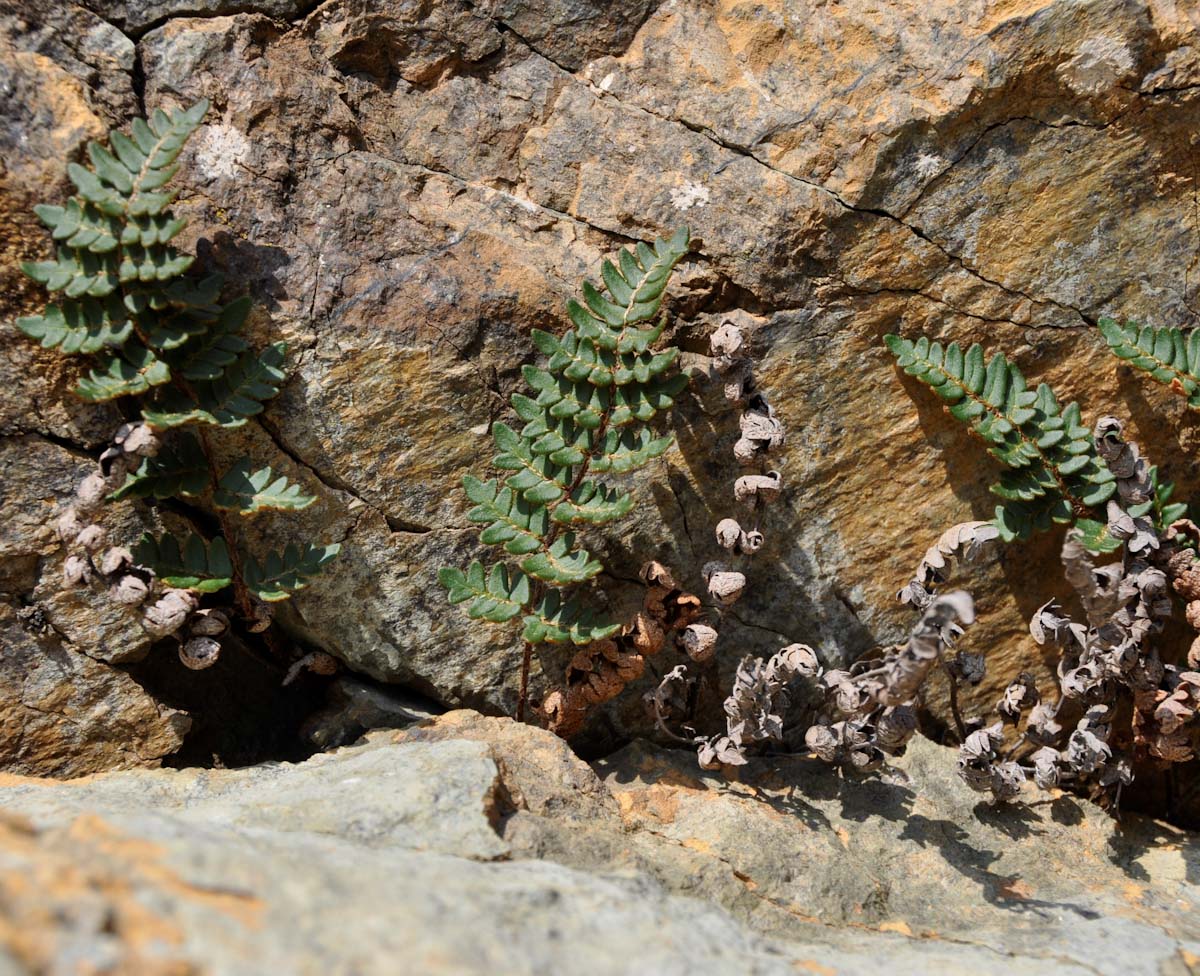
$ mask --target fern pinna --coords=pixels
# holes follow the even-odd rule
[[[1193,330],[1187,335],[1177,328],[1156,329],[1129,323],[1123,326],[1111,318],[1101,318],[1098,323],[1099,330],[1114,355],[1148,374],[1154,379],[1186,398],[1190,409],[1200,409],[1200,330]]]
[[[483,526],[481,542],[501,547],[517,564],[498,562],[488,568],[476,560],[465,570],[444,567],[438,575],[453,604],[469,601],[468,616],[499,624],[523,616],[522,637],[527,644],[556,643],[586,644],[614,635],[621,626],[585,607],[579,595],[569,590],[595,577],[604,568],[578,541],[576,530],[608,524],[629,513],[634,503],[630,493],[605,482],[596,475],[627,473],[666,453],[674,439],[655,435],[644,425],[671,405],[687,384],[687,376],[671,370],[679,352],[678,348],[652,349],[666,327],[665,314],[656,322],[672,270],[690,249],[689,231],[682,227],[669,238],[620,252],[618,263],[602,263],[603,291],[585,280],[582,304],[571,299],[567,307],[572,327],[560,338],[536,329],[531,338],[548,360],[544,368],[527,364],[523,371],[531,394],[513,393],[511,407],[524,426],[520,430],[497,420],[491,430],[497,453],[492,464],[506,474],[486,481],[467,475],[462,484],[473,506],[467,518]]]
[[[106,147],[95,141],[87,145],[91,168],[71,162],[67,172],[77,191],[64,206],[38,205],[36,211],[57,244],[54,260],[23,263],[24,272],[59,297],[39,315],[18,319],[17,326],[44,347],[96,357],[96,365],[77,385],[76,394],[92,403],[136,396],[142,420],[155,445],[108,495],[108,499],[194,497],[209,492],[227,537],[226,512],[245,517],[266,509],[300,510],[316,500],[285,479],[243,457],[223,474],[216,469],[208,441],[210,429],[242,427],[279,391],[286,348],[282,342],[255,353],[239,333],[252,305],[247,297],[221,304],[221,276],[189,277],[194,258],[177,250],[171,243],[187,223],[169,210],[176,194],[164,188],[178,168],[176,160],[209,106],[203,100],[185,111],[155,111],[149,119],[134,119],[129,136],[114,130]],[[237,551],[228,538],[156,538],[145,536],[133,556],[168,586],[205,594],[233,585],[240,608],[249,616],[252,599],[269,602],[285,599],[308,582],[338,551],[338,546],[291,545],[260,560]]]
[[[1094,536],[1104,528],[1101,522],[1086,518],[1116,493],[1116,479],[1095,449],[1091,432],[1082,424],[1080,410],[1076,402],[1062,408],[1050,387],[1044,383],[1030,391],[1019,368],[1000,352],[987,362],[981,345],[973,344],[965,353],[957,342],[945,347],[924,337],[914,341],[890,334],[884,341],[902,369],[930,387],[946,404],[947,412],[989,444],[989,452],[1009,468],[991,490],[1003,500],[996,508],[994,521],[1004,542],[1027,537],[1034,531],[1047,529],[1054,522],[1079,524],[1086,534]]]

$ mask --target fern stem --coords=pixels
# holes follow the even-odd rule
[[[528,693],[528,684],[532,652],[532,643],[524,641],[520,689],[516,713],[516,722],[524,722]]]
[[[219,509],[215,509],[215,514],[226,542],[232,569],[232,581],[235,602],[244,618],[248,620],[252,618],[252,603],[244,580],[241,556],[231,532],[231,526],[225,514]],[[208,464],[211,483],[214,490],[219,486],[220,475],[216,465],[207,433],[200,424],[197,431],[203,452]],[[186,386],[184,382],[180,381],[181,385]]]

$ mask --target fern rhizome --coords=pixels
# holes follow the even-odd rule
[[[691,246],[688,229],[682,227],[669,238],[621,251],[617,261],[602,264],[603,289],[584,281],[582,303],[572,300],[566,306],[572,326],[561,338],[536,329],[531,335],[536,346],[548,359],[544,367],[527,365],[522,369],[531,394],[513,393],[509,404],[523,425],[519,430],[500,420],[491,427],[497,452],[492,465],[505,474],[485,481],[467,474],[462,485],[472,507],[467,518],[484,526],[479,541],[499,548],[516,563],[500,560],[488,567],[476,559],[467,569],[443,568],[438,575],[453,604],[468,602],[468,616],[499,625],[520,618],[526,650],[519,711],[523,710],[530,646],[542,643],[588,645],[614,637],[622,626],[586,605],[578,589],[604,568],[579,541],[578,531],[607,525],[628,514],[635,504],[631,494],[598,476],[628,473],[663,455],[673,443],[672,436],[656,436],[646,424],[671,406],[689,379],[674,369],[678,348],[654,349],[666,326],[666,315],[659,316],[670,274]]]
[[[69,163],[68,175],[78,192],[62,206],[40,205],[35,210],[57,243],[54,260],[24,263],[24,272],[58,297],[40,315],[19,319],[16,325],[44,347],[92,357],[96,364],[78,383],[75,393],[88,402],[122,401],[131,422],[123,426],[59,523],[59,536],[78,553],[67,560],[68,583],[105,583],[121,602],[134,606],[151,599],[155,581],[167,591],[159,603],[145,606],[143,623],[154,637],[184,631],[209,642],[182,655],[192,667],[211,664],[219,649],[212,644],[226,625],[198,617],[199,597],[232,587],[235,606],[252,630],[263,630],[270,616],[264,605],[285,599],[304,586],[338,553],[339,545],[288,545],[283,552],[259,556],[239,549],[230,516],[249,517],[265,510],[298,510],[316,501],[285,478],[243,456],[222,473],[209,440],[215,431],[243,426],[280,390],[286,346],[278,342],[256,353],[239,334],[252,306],[247,296],[221,304],[222,276],[189,276],[194,258],[171,245],[187,222],[170,212],[175,193],[164,188],[178,168],[177,157],[207,112],[207,101],[186,110],[155,111],[149,119],[134,119],[129,136],[114,130],[106,147],[95,141],[87,145],[91,168]],[[213,538],[145,535],[132,552],[116,547],[100,556],[102,530],[91,522],[101,502],[131,498],[164,499],[172,496],[210,502],[222,529]]]

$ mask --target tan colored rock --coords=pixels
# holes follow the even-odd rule
[[[1089,803],[1058,796],[1028,808],[989,809],[954,773],[954,752],[917,739],[904,760],[909,786],[852,777],[791,757],[751,761],[735,783],[695,770],[692,756],[637,743],[591,769],[550,733],[469,712],[453,712],[401,733],[375,734],[362,746],[288,763],[229,770],[136,770],[62,783],[10,776],[0,781],[0,970],[56,972],[83,958],[117,972],[160,974],[294,972],[394,973],[397,958],[422,975],[542,974],[561,970],[564,945],[599,976],[629,974],[631,959],[645,972],[769,976],[800,972],[1085,976],[1093,973],[1184,972],[1199,931],[1192,908],[1200,892],[1190,869],[1197,841],[1131,815],[1119,826]]]
[[[690,223],[700,256],[680,266],[669,305],[685,333],[698,339],[729,316],[756,315],[756,374],[792,435],[773,461],[786,488],[765,516],[754,584],[720,628],[728,646],[763,654],[805,640],[835,665],[902,636],[912,616],[893,599],[923,551],[950,524],[991,515],[995,465],[926,392],[897,374],[879,340],[889,330],[1002,347],[1034,379],[1051,381],[1064,400],[1079,397],[1089,422],[1104,411],[1129,417],[1128,433],[1187,496],[1198,480],[1185,460],[1200,442],[1178,399],[1120,372],[1087,323],[1106,313],[1160,325],[1189,325],[1196,303],[1193,136],[1200,128],[1200,43],[1186,4],[1056,0],[812,5],[687,1],[658,5],[644,20],[584,3],[586,27],[569,39],[560,2],[413,5],[332,0],[292,23],[257,14],[170,18],[138,39],[148,105],[216,96],[214,113],[185,156],[182,196],[203,266],[229,274],[231,294],[247,290],[261,303],[251,322],[255,340],[287,338],[295,377],[248,438],[285,469],[290,455],[322,482],[321,504],[292,523],[255,526],[268,541],[299,533],[345,543],[335,571],[302,595],[288,624],[356,669],[386,680],[412,682],[446,702],[514,711],[522,650],[510,630],[481,627],[447,606],[434,578],[438,568],[479,554],[456,483],[488,456],[486,430],[519,382],[531,328],[564,329],[564,301],[617,245]],[[595,544],[618,578],[633,579],[642,560],[659,557],[694,591],[735,477],[736,412],[713,417],[686,400],[674,424],[679,447],[631,481],[643,503],[612,545]],[[1030,669],[1046,691],[1053,670],[1027,636],[1025,614],[1057,593],[1059,539],[1050,536],[990,554],[967,580],[982,610],[967,646],[988,653],[989,679],[968,693],[967,710],[991,705],[1017,671]],[[47,195],[44,159],[57,159],[100,119],[66,62],[13,56],[29,98],[69,136],[4,155],[27,197]],[[37,378],[21,389],[44,407],[47,430],[76,423],[59,399],[65,383]],[[648,730],[637,684],[607,708],[614,736]],[[548,648],[534,657],[534,700],[542,698],[571,655]],[[57,358],[17,345],[18,373],[55,377]],[[614,610],[637,607],[638,587],[611,585]],[[35,224],[19,224],[22,247],[38,242]],[[735,663],[718,657],[726,685]]]

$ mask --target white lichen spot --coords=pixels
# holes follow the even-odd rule
[[[1098,95],[1114,87],[1131,73],[1134,67],[1134,58],[1126,45],[1116,38],[1105,36],[1093,36],[1082,42],[1074,56],[1058,66],[1056,73],[1061,80],[1078,95]]]
[[[217,123],[203,127],[196,153],[196,166],[207,176],[217,178],[223,177],[230,178],[241,175],[238,164],[251,153],[251,145],[244,135],[236,128],[222,123]]]
[[[917,158],[915,165],[917,175],[922,179],[929,179],[939,174],[946,165],[946,160],[939,156],[930,154],[922,153]]]
[[[708,189],[700,184],[689,180],[684,183],[682,187],[677,187],[670,190],[671,201],[678,210],[687,210],[694,206],[703,206],[710,202],[710,194]]]

